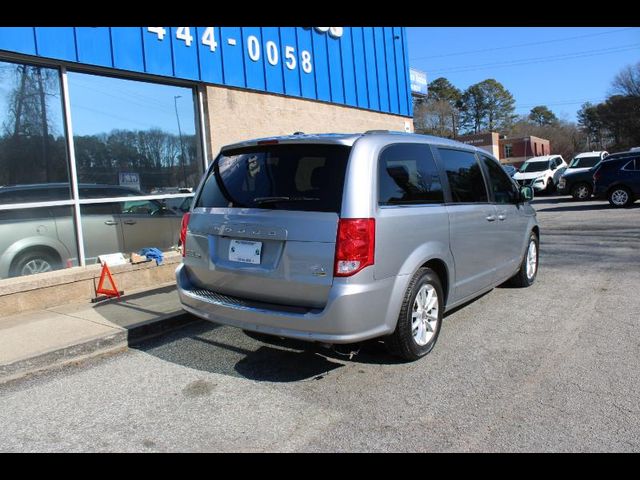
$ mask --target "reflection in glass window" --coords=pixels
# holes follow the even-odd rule
[[[513,182],[500,165],[490,158],[483,155],[480,156],[486,167],[489,179],[489,183],[493,192],[494,202],[500,204],[505,204],[512,203],[517,197],[517,189]]]
[[[74,72],[68,72],[68,78],[78,179],[81,184],[93,184],[103,188],[108,185],[130,188],[142,194],[169,194],[190,192],[196,187],[202,174],[197,145],[194,99],[193,90],[188,88],[107,77]],[[87,199],[81,188],[80,196]]]
[[[397,144],[384,149],[379,159],[379,203],[383,205],[406,204],[425,204],[440,203],[444,201],[440,176],[429,146],[417,144]]]
[[[453,203],[484,203],[488,201],[488,195],[482,172],[474,154],[469,152],[464,151],[440,148],[439,151],[442,161],[442,165],[447,175]]]
[[[99,255],[121,252],[127,254],[138,252],[144,248],[153,247],[165,251],[177,246],[183,212],[170,208],[161,200],[134,200],[125,202],[90,204],[81,206],[81,218],[86,260],[87,264],[96,263]]]
[[[68,206],[58,206],[11,210],[0,210],[0,278],[4,278],[45,272],[78,265],[78,258],[72,207]]]
[[[60,79],[56,69],[17,63],[0,62],[0,193],[7,187],[13,187],[12,194],[0,195],[1,203],[10,203],[34,201],[43,201],[42,196],[48,185],[55,184],[55,199],[70,199],[70,193],[67,154],[62,109]],[[45,202],[54,198],[44,198]]]

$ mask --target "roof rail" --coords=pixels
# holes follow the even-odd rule
[[[392,132],[389,130],[380,129],[378,130],[369,130],[364,132],[364,135],[371,134],[388,133]]]
[[[304,135],[305,133],[301,131],[297,131],[292,134],[294,135]]]

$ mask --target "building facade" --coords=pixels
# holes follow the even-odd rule
[[[223,145],[250,138],[306,132],[353,132],[377,129],[413,131],[410,79],[405,28],[397,27],[0,27],[0,279],[9,277],[95,263],[100,255],[118,252],[131,253],[150,246],[166,250],[175,247],[181,218],[204,172]]]
[[[517,137],[507,137],[496,132],[489,132],[487,133],[459,136],[457,140],[483,149],[489,152],[497,158],[504,164],[508,164],[518,167],[528,159],[533,157],[547,155],[551,154],[551,148],[549,140],[533,136]]]

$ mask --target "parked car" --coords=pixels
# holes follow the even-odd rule
[[[360,134],[297,135],[248,141],[224,147],[209,168],[182,225],[183,262],[176,271],[177,287],[184,310],[208,320],[257,332],[330,344],[352,343],[382,337],[392,353],[410,361],[428,354],[437,340],[444,313],[510,279],[517,287],[532,285],[537,275],[539,232],[535,212],[528,202],[534,195],[530,187],[519,188],[490,153],[452,140],[422,135],[377,131]]]
[[[577,200],[589,200],[593,192],[593,173],[596,167],[595,166],[586,170],[580,169],[579,171],[573,172],[566,171],[560,178],[557,188],[557,193],[561,195],[570,195]]]
[[[0,211],[0,278],[46,272],[79,264],[73,215],[71,206],[47,206],[43,207]],[[89,204],[81,206],[85,254],[87,263],[95,263],[99,255],[117,252],[136,252],[145,247],[169,248],[177,244],[182,213],[166,208],[161,201],[133,199],[122,202]],[[54,183],[50,184],[20,185],[0,187],[0,203],[13,203],[42,202],[69,199],[69,184]],[[81,198],[128,197],[140,197],[140,192],[130,188],[111,185],[79,184]]]
[[[505,172],[511,177],[515,176],[514,175],[518,170],[517,168],[512,165],[503,164],[501,165]]]
[[[572,195],[575,200],[589,200],[593,193],[593,174],[602,161],[606,161],[621,157],[630,155],[630,151],[604,155],[601,159],[599,154],[592,158],[588,156],[583,159],[578,165],[584,165],[593,162],[594,158],[599,159],[592,167],[588,168],[571,166],[561,175],[557,189],[558,193],[562,195]]]
[[[593,174],[594,188],[594,195],[598,198],[606,198],[613,207],[630,207],[640,196],[640,152],[637,151],[615,157],[611,155],[598,165]]]
[[[586,171],[592,168],[608,155],[608,151],[593,151],[591,152],[585,152],[577,154],[571,161],[568,166],[564,173],[565,174],[573,173],[582,171]]]
[[[513,177],[521,186],[530,186],[536,191],[545,191],[550,192],[555,189],[558,182],[567,165],[561,155],[548,155],[544,156],[534,157],[529,159],[523,163],[518,171]]]

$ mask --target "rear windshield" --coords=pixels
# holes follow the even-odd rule
[[[347,161],[351,147],[339,145],[305,144],[284,144],[280,145],[269,145],[224,151],[216,159],[195,207],[229,207],[331,212],[340,212]]]
[[[586,157],[574,158],[568,167],[569,169],[574,168],[589,168],[593,167],[600,161],[601,157],[599,156],[588,156]]]

